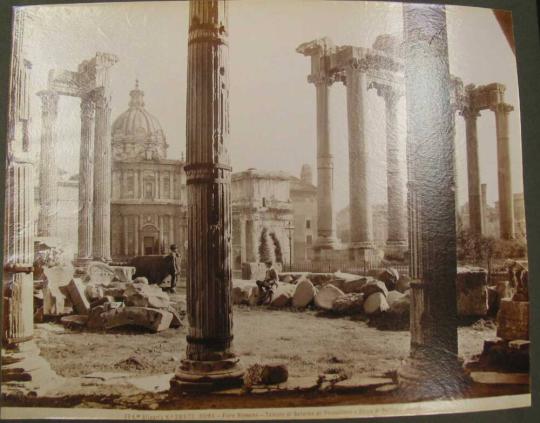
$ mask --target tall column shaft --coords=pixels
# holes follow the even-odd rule
[[[227,14],[228,5],[226,1],[209,0],[190,1],[190,20],[188,50],[187,147],[186,169],[188,192],[188,257],[187,280],[187,313],[189,325],[186,356],[170,385],[178,389],[211,389],[218,384],[241,383],[242,371],[232,350],[232,311],[231,292],[232,288],[231,203],[231,169],[228,151],[229,133],[229,80],[227,32],[228,26]]]
[[[39,187],[40,197],[40,208],[38,220],[38,236],[56,236],[58,197],[58,170],[56,156],[56,122],[58,102],[58,94],[53,91],[42,91],[37,94],[41,97],[42,103],[41,149],[39,165],[40,169],[39,175],[40,183]]]
[[[368,109],[367,100],[366,71],[365,65],[358,61],[354,61],[347,67],[346,74],[347,111],[349,146],[349,175],[350,209],[350,232],[352,249],[373,248],[373,231],[371,201],[369,146],[366,134],[366,113]]]
[[[386,147],[387,169],[387,191],[388,235],[387,246],[405,247],[407,242],[407,231],[404,208],[405,204],[405,198],[401,152],[403,151],[400,147],[399,132],[397,116],[397,107],[400,95],[394,89],[388,88],[383,94],[385,105],[386,129]]]
[[[331,81],[327,76],[322,76],[314,81],[316,88],[317,120],[317,166],[318,170],[317,177],[318,182],[317,189],[318,223],[318,238],[315,244],[315,249],[323,249],[334,248],[337,242],[336,235],[336,228],[334,204],[334,161],[332,151],[331,132],[330,109]]]
[[[454,113],[450,101],[450,79],[445,7],[438,5],[404,4],[405,71],[408,137],[407,141],[410,199],[409,210],[414,252],[420,279],[412,284],[413,289],[411,307],[411,354],[398,373],[400,385],[406,387],[405,394],[416,396],[439,396],[460,394],[464,379],[457,355],[457,347],[456,248],[454,142]]]
[[[482,213],[483,223],[482,223],[484,232],[485,231],[487,231],[487,184],[483,183],[482,185],[481,183],[481,195]]]
[[[239,218],[240,230],[240,249],[241,263],[247,262],[247,240],[246,235],[247,237],[246,226],[246,219],[242,217]]]
[[[93,224],[94,166],[94,135],[95,125],[94,118],[95,110],[93,100],[88,96],[81,99],[81,137],[79,167],[79,200],[78,223],[78,260],[85,260],[91,259],[92,255]]]
[[[6,172],[6,203],[4,231],[4,276],[3,289],[4,307],[3,342],[7,344],[17,344],[29,340],[33,337],[33,284],[32,269],[34,257],[33,234],[33,192],[34,170],[31,162],[13,160],[8,165]]]
[[[470,230],[472,234],[479,235],[483,235],[483,213],[480,178],[479,157],[478,148],[477,123],[478,111],[473,109],[471,110],[468,109],[461,112],[465,119],[466,127],[467,164],[468,188]]]
[[[110,224],[111,178],[111,157],[110,128],[110,109],[109,100],[103,87],[95,90],[95,136],[94,159],[94,195],[93,200],[94,204],[93,213],[93,258],[97,260],[111,261],[110,246]]]
[[[175,240],[174,233],[174,217],[173,215],[169,215],[168,217],[169,223],[169,244],[177,243],[177,240]],[[180,248],[182,248],[181,244],[177,246]]]
[[[5,189],[4,237],[3,249],[4,255],[2,285],[2,316],[1,375],[3,396],[26,394],[32,392],[34,396],[41,393],[56,380],[56,376],[46,361],[39,356],[39,349],[33,340],[33,302],[34,224],[35,219],[34,206],[34,166],[31,159],[28,138],[28,117],[30,105],[29,89],[30,63],[23,58],[23,43],[25,16],[24,8],[14,9],[14,22],[12,58],[12,69],[9,91],[10,97],[7,131],[8,136],[7,155],[7,164],[4,183]],[[44,129],[42,140],[46,146],[54,145],[54,119],[56,115],[56,96],[50,92],[42,92]],[[46,231],[51,230],[50,214],[45,213],[41,222]],[[43,169],[43,175],[46,183],[52,183],[50,169]],[[53,193],[48,191],[47,212],[51,211]]]
[[[511,164],[510,159],[509,136],[508,118],[509,112],[513,110],[513,107],[505,103],[501,103],[494,107],[496,123],[497,147],[498,180],[499,202],[500,234],[502,239],[512,239],[515,237],[512,187]]]

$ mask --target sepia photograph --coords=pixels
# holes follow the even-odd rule
[[[1,386],[1,418],[213,420],[279,420],[398,416],[508,409],[530,407],[529,275],[519,89],[512,12],[478,7],[372,1],[278,0],[191,0],[32,5],[13,7],[7,124],[3,237]]]

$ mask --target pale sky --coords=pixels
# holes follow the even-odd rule
[[[233,171],[241,171],[250,167],[285,171],[298,176],[303,163],[311,164],[316,175],[315,89],[307,80],[310,60],[294,51],[300,43],[327,36],[337,45],[371,46],[378,35],[386,33],[401,34],[401,3],[304,0],[239,0],[230,2],[229,10],[231,97],[231,129],[230,148]],[[144,92],[147,110],[159,119],[169,143],[169,158],[179,158],[185,149],[185,124],[188,2],[144,2],[28,7],[31,15],[26,27],[25,54],[32,63],[32,110],[31,139],[34,150],[38,151],[41,126],[39,98],[33,94],[46,88],[47,74],[51,68],[75,70],[79,63],[94,56],[97,51],[116,54],[120,60],[112,69],[112,121],[127,108],[129,93],[137,77]],[[447,15],[451,73],[462,78],[465,83],[483,84],[501,82],[507,86],[506,101],[517,109],[510,114],[511,157],[514,192],[523,192],[517,75],[514,57],[490,9],[448,6]],[[345,89],[341,84],[334,84],[332,121],[335,163],[336,206],[340,209],[348,204],[348,150]],[[79,99],[61,97],[58,117],[59,159],[61,168],[70,173],[78,173],[78,153],[80,141]],[[368,134],[373,150],[375,176],[373,180],[374,202],[384,203],[386,198],[384,101],[369,90]],[[481,181],[488,184],[488,203],[497,201],[496,140],[493,112],[483,112],[478,122],[480,149]],[[463,119],[458,115],[456,127],[458,196],[460,204],[467,201],[465,134]],[[404,143],[405,126],[401,126],[402,138]]]

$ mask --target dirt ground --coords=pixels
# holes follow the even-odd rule
[[[239,306],[234,308],[234,323],[235,349],[245,367],[255,363],[282,362],[287,363],[290,376],[316,376],[322,373],[361,373],[379,375],[398,368],[401,360],[408,355],[410,338],[408,331],[382,331],[368,326],[365,321],[355,321],[350,318],[319,316],[313,311],[276,310]],[[67,329],[56,323],[50,322],[37,325],[35,335],[42,354],[60,376],[75,377],[97,372],[120,372],[144,375],[172,373],[178,366],[186,346],[186,328],[170,329],[156,334],[134,330],[117,330],[109,332],[90,332],[86,330]],[[459,328],[459,341],[460,355],[466,360],[481,352],[484,339],[495,337],[495,329],[493,323],[481,321],[474,325]],[[177,294],[173,299],[182,302],[182,296]]]

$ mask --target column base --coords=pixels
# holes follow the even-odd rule
[[[314,250],[317,251],[328,249],[336,249],[339,247],[339,243],[338,239],[334,236],[323,237],[321,236],[319,237],[318,237],[313,247]]]
[[[404,260],[406,257],[406,253],[408,249],[408,242],[404,240],[387,240],[384,248],[385,254],[385,258],[390,259]]]
[[[86,268],[88,265],[90,263],[94,261],[91,257],[78,257],[74,259],[73,263],[75,267],[82,267]]]
[[[203,361],[183,360],[181,365],[170,382],[171,391],[176,392],[208,392],[242,386],[244,370],[238,363],[240,359],[234,358],[217,361]]]
[[[33,340],[18,344],[2,348],[2,364],[1,368],[2,386],[2,396],[5,397],[13,395],[22,396],[30,395],[35,396],[39,396],[56,387],[64,380],[52,370],[49,363],[44,358],[39,355],[39,349]]]
[[[471,381],[463,366],[463,362],[458,356],[450,354],[439,354],[435,352],[430,353],[429,349],[425,349],[421,352],[413,353],[403,361],[401,366],[397,373],[398,384],[401,392],[407,400],[419,400],[441,398],[457,398],[465,396],[469,389]]]
[[[380,257],[372,242],[353,242],[348,245],[349,253],[349,260],[354,261],[363,261],[369,263],[373,265],[377,265],[380,261]]]

